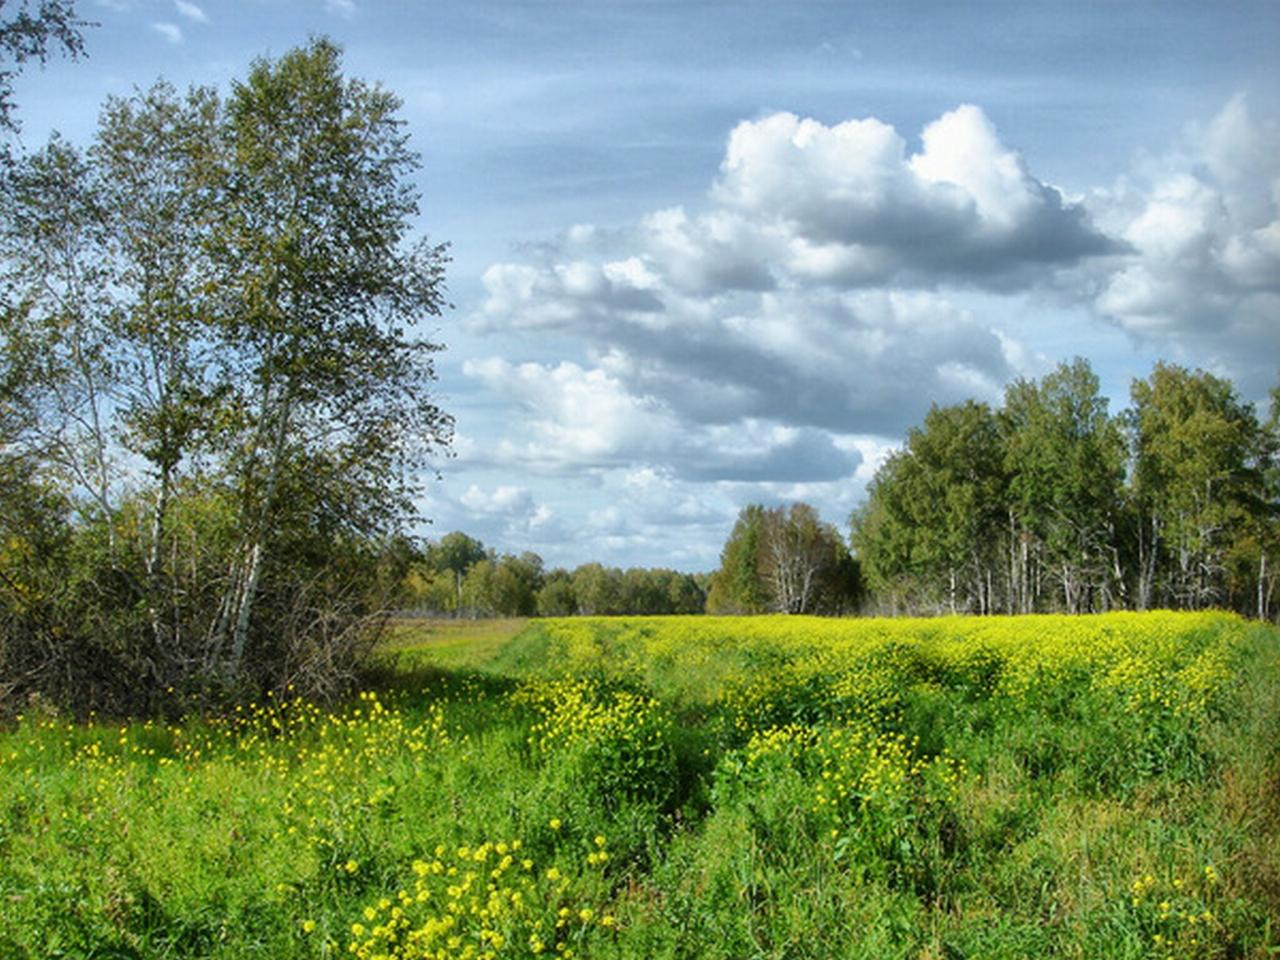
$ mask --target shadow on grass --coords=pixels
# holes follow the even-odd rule
[[[371,665],[362,676],[362,687],[385,694],[402,696],[411,701],[424,699],[428,702],[441,699],[456,700],[478,697],[493,698],[503,697],[515,690],[522,682],[521,678],[474,668],[449,668],[427,663],[406,665],[392,660]]]

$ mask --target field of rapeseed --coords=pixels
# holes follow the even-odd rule
[[[456,628],[444,644],[403,631],[365,694],[328,711],[297,699],[271,698],[225,717],[170,723],[72,725],[34,708],[0,740],[0,958],[225,958],[778,957],[1270,957],[1280,942],[1280,635],[1229,615],[1152,613],[1078,617],[899,620],[687,618],[545,620],[469,643]]]

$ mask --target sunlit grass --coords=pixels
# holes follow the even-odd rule
[[[501,648],[527,626],[528,619],[424,619],[399,621],[392,625],[388,638],[382,649],[384,654],[393,654],[404,664],[430,665],[445,669],[464,669],[480,667],[490,662]]]

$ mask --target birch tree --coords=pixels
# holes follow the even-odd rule
[[[1132,387],[1131,431],[1134,454],[1133,484],[1144,517],[1139,597],[1140,609],[1162,601],[1197,609],[1223,601],[1226,551],[1245,525],[1263,479],[1251,461],[1258,444],[1259,425],[1252,406],[1241,401],[1231,383],[1207,373],[1160,362],[1147,380],[1136,380]]]
[[[1122,428],[1108,413],[1107,401],[1099,392],[1099,382],[1086,360],[1078,358],[1037,381],[1018,380],[1008,388],[1000,418],[1004,433],[1004,465],[1009,478],[1009,502],[1013,518],[1013,550],[1023,552],[1010,566],[1017,584],[1028,582],[1029,546],[1058,582],[1063,609],[1072,613],[1111,607],[1113,593],[1123,598],[1124,585],[1117,542],[1117,518],[1125,474],[1126,451]],[[1018,608],[1030,610],[1025,600]]]
[[[256,61],[245,81],[234,84],[226,111],[231,164],[222,214],[210,246],[221,267],[224,327],[221,380],[228,388],[221,443],[237,508],[240,541],[213,631],[233,674],[243,658],[264,570],[294,501],[285,492],[299,489],[327,522],[359,531],[375,530],[409,512],[413,472],[449,437],[450,419],[434,405],[427,390],[436,344],[410,334],[410,325],[443,309],[444,247],[409,239],[418,197],[406,178],[416,167],[393,93],[341,75],[339,49],[323,38],[278,59]]]

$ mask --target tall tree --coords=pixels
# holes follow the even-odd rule
[[[848,553],[833,526],[822,521],[813,507],[805,503],[794,503],[788,508],[779,507],[765,512],[763,553],[761,574],[772,608],[779,612],[794,614],[811,613],[840,602],[832,594],[836,585],[836,571]]]
[[[1248,539],[1252,545],[1251,565],[1254,578],[1253,614],[1260,620],[1269,620],[1277,585],[1280,580],[1280,384],[1270,391],[1270,412],[1259,433],[1255,464],[1260,477],[1257,500],[1252,506],[1248,527]]]
[[[1010,573],[1018,609],[1029,611],[1032,605],[1030,554],[1049,568],[1059,585],[1061,604],[1070,613],[1111,606],[1113,592],[1124,590],[1115,531],[1126,467],[1126,446],[1120,423],[1109,415],[1106,400],[1099,392],[1099,381],[1086,360],[1078,358],[1062,365],[1038,382],[1018,380],[1007,389],[1001,419],[1013,532]]]
[[[949,611],[993,612],[996,607],[997,568],[1005,498],[1005,481],[1001,438],[996,419],[987,405],[970,400],[960,405],[930,408],[922,426],[909,431],[905,448],[883,463],[869,489],[868,503],[853,516],[853,543],[873,588],[883,590],[887,587],[909,606],[940,606]]]
[[[741,510],[721,552],[721,564],[712,579],[707,601],[708,611],[714,614],[727,613],[753,614],[763,612],[768,604],[762,577],[762,560],[765,508],[758,504],[751,504]]]
[[[1259,424],[1251,406],[1241,401],[1230,382],[1207,373],[1160,362],[1148,379],[1133,382],[1130,425],[1134,456],[1133,484],[1143,514],[1138,606],[1144,609],[1160,601],[1197,609],[1224,600],[1225,559],[1229,546],[1251,514],[1250,503],[1258,498],[1262,478],[1251,460],[1259,441]]]
[[[438,543],[432,544],[428,549],[428,560],[437,571],[451,577],[455,593],[454,611],[462,611],[463,583],[466,575],[472,566],[487,557],[487,552],[482,542],[460,531],[453,531],[443,536]]]
[[[919,529],[915,523],[913,498],[919,472],[917,463],[907,450],[899,450],[889,455],[879,468],[868,487],[866,500],[851,516],[851,543],[870,592],[894,615],[910,608],[919,590],[922,571],[918,568],[916,542]]]
[[[572,576],[572,590],[577,600],[579,613],[590,616],[601,616],[616,615],[623,612],[623,575],[619,569],[606,567],[597,562],[589,562],[576,568]]]
[[[0,199],[0,275],[5,299],[0,341],[0,495],[33,462],[57,477],[93,543],[92,601],[119,630],[125,663],[147,662],[160,686],[161,664],[237,682],[276,656],[311,657],[304,649],[279,650],[279,638],[308,621],[347,639],[370,594],[353,585],[411,511],[416,479],[449,440],[452,422],[431,400],[435,344],[413,333],[414,324],[443,310],[444,248],[410,236],[418,198],[407,177],[415,166],[392,94],[342,75],[337,47],[318,40],[275,61],[259,61],[226,101],[201,88],[181,96],[164,84],[106,104],[94,144],[83,154],[55,138],[46,149],[13,164]],[[148,649],[133,634],[139,610],[151,625]],[[341,604],[351,617],[323,615],[307,604]],[[36,490],[15,490],[12,502],[30,501]]]
[[[226,173],[219,98],[212,88],[193,88],[183,97],[163,82],[146,91],[107,101],[90,155],[94,196],[103,228],[100,262],[110,265],[113,297],[109,328],[115,377],[113,402],[119,407],[119,438],[125,450],[143,459],[154,487],[145,564],[154,629],[161,640],[156,591],[160,589],[160,560],[166,548],[170,505],[186,461],[198,455],[210,428],[216,402],[226,390],[213,373],[214,351],[220,347],[211,294],[220,279],[207,245],[212,226],[219,214]]]
[[[807,503],[766,508],[756,503],[743,508],[722,552],[722,566],[713,576],[706,606],[711,613],[755,613],[771,611],[793,614],[842,612],[857,602],[857,581],[849,551],[832,525],[821,520],[814,508]]]
[[[0,359],[0,380],[5,386],[0,402],[4,459],[32,454],[75,486],[82,502],[101,516],[110,512],[116,482],[109,419],[111,394],[119,382],[112,331],[115,275],[104,252],[107,230],[94,188],[92,167],[82,153],[57,137],[44,149],[17,162],[10,173],[9,188],[1,193],[0,248],[5,298]]]
[[[548,617],[563,617],[575,615],[578,611],[578,602],[574,592],[572,574],[561,568],[556,568],[547,573],[536,597],[536,611],[539,616]]]
[[[238,507],[241,542],[219,612],[216,634],[228,643],[232,671],[243,657],[261,578],[289,487],[305,485],[332,520],[358,531],[374,530],[408,513],[412,473],[449,436],[451,420],[434,405],[427,390],[436,344],[409,336],[408,325],[443,310],[444,247],[408,240],[419,198],[405,178],[418,165],[396,113],[401,103],[392,93],[342,75],[339,49],[321,38],[274,61],[258,60],[245,81],[234,84],[226,112],[231,164],[221,215],[210,242],[220,266],[224,341],[222,378],[229,392],[221,444]]]
[[[968,608],[985,614],[993,609],[993,580],[996,567],[996,550],[1001,524],[1005,479],[1002,467],[1001,440],[993,413],[985,404],[969,401],[955,406],[931,408],[920,429],[909,432],[907,448],[918,463],[921,494],[911,507],[921,528],[918,543],[920,565],[945,581],[946,605],[952,613]]]

